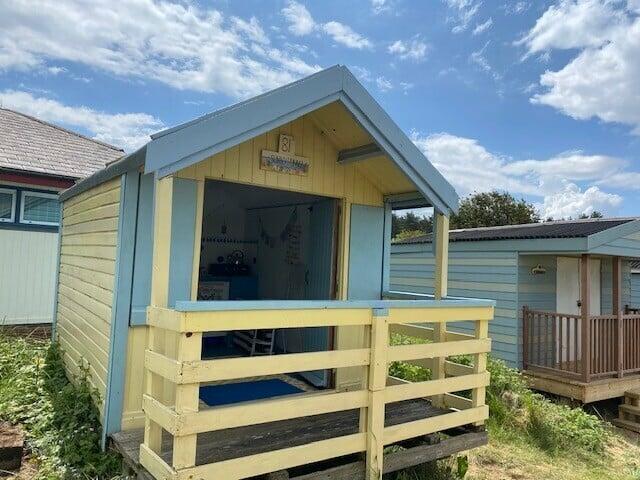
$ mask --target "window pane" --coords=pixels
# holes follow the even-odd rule
[[[32,195],[25,193],[23,196],[24,207],[23,216],[23,221],[27,222],[42,223],[59,223],[59,204],[56,198],[50,198]]]
[[[13,194],[5,192],[0,192],[0,219],[5,220],[11,220],[13,211]]]

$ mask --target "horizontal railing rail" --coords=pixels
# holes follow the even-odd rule
[[[488,336],[488,323],[493,317],[493,302],[457,300],[450,301],[385,300],[377,302],[258,302],[196,302],[178,302],[174,310],[149,307],[147,321],[152,337],[145,355],[145,366],[150,387],[142,400],[146,423],[144,443],[140,446],[140,461],[155,477],[182,480],[201,478],[241,479],[360,452],[366,452],[369,478],[381,478],[383,447],[408,439],[470,424],[481,425],[488,416],[484,393],[490,379],[486,367],[486,355],[492,346]],[[348,410],[360,410],[360,425],[357,433],[283,449],[196,466],[197,434]],[[270,328],[306,328],[325,327],[360,326],[368,331],[366,344],[362,348],[256,357],[201,360],[201,332]],[[218,407],[199,409],[198,398],[199,386],[204,383],[316,370],[352,368],[363,368],[363,384],[359,390],[316,392]],[[449,412],[442,415],[385,427],[385,407],[390,403],[424,398]],[[431,369],[433,379],[412,383],[388,377],[389,364],[396,361],[409,362]],[[156,433],[163,430],[173,436],[172,460],[166,463],[161,456],[161,444]],[[394,346],[390,341],[392,331],[422,339],[427,343]],[[446,331],[446,324],[453,321],[473,322],[473,334]],[[460,365],[447,357],[470,354],[472,365]],[[470,399],[456,394],[463,391],[472,391]]]
[[[534,370],[588,381],[603,378],[627,375],[640,372],[640,315],[617,314],[605,315],[591,315],[585,319],[578,315],[536,310],[523,307],[523,361],[525,370]],[[585,329],[588,329],[586,341],[584,338]]]

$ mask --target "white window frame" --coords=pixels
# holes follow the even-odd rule
[[[38,192],[25,190],[21,192],[20,213],[20,223],[34,225],[59,226],[60,222],[50,222],[30,220],[25,220],[24,218],[25,196],[32,196],[44,198],[49,198],[53,199],[58,200],[58,196],[57,194]]]
[[[0,218],[0,222],[7,223],[15,223],[16,204],[17,196],[17,191],[13,189],[0,188],[0,193],[7,193],[12,195],[11,218]]]

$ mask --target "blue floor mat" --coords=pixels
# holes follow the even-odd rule
[[[263,380],[217,385],[213,385],[201,387],[199,395],[201,400],[205,402],[208,406],[217,406],[281,396],[299,393],[304,391],[280,379],[269,379]]]

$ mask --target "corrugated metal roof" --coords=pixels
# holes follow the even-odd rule
[[[123,150],[18,112],[0,107],[0,168],[71,178],[84,178],[101,169],[124,154]]]
[[[450,242],[471,241],[508,240],[533,239],[570,238],[586,237],[638,219],[634,217],[624,218],[585,219],[566,221],[561,221],[494,227],[452,230],[450,232]],[[397,242],[394,244],[405,244],[428,243],[432,242],[431,233]]]

